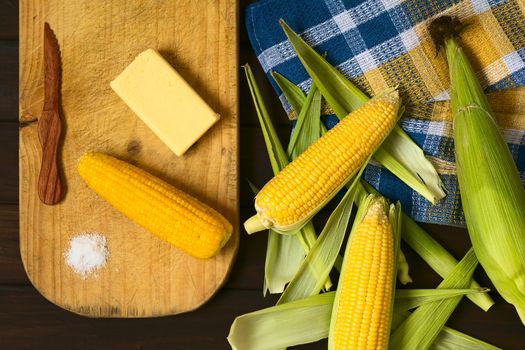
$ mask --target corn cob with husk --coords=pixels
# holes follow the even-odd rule
[[[422,150],[403,130],[400,126],[396,125],[393,130],[374,154],[373,159],[384,166],[403,182],[434,204],[446,195],[445,189],[437,172],[433,165],[425,156]],[[281,19],[279,22],[298,58],[314,84],[318,87],[323,97],[339,120],[343,119],[351,112],[358,108],[369,100],[366,94],[361,91],[336,68],[310,46]],[[294,98],[290,105],[297,105],[298,100]]]
[[[457,172],[462,203],[468,230],[477,258],[498,291],[504,299],[515,306],[522,321],[525,325],[525,192],[516,166],[509,150],[500,132],[490,107],[473,70],[466,56],[456,40],[457,35],[462,26],[458,20],[447,16],[439,18],[432,22],[430,30],[437,47],[444,46],[450,70],[451,89],[450,93],[452,110]]]
[[[399,228],[399,206],[389,205],[383,197],[369,195],[359,209],[363,214],[358,213],[346,250],[333,308],[328,343],[328,349],[354,349],[358,350],[375,349],[387,349],[391,322],[396,271],[396,256],[399,250],[400,233]]]
[[[139,168],[104,153],[87,153],[81,157],[77,165],[78,172],[89,187],[119,211],[138,224],[157,236],[196,258],[206,259],[212,257],[226,244],[232,233],[233,227],[221,214],[184,192],[170,185]]]
[[[364,163],[388,135],[396,124],[400,102],[398,92],[392,88],[375,97],[358,109],[351,113],[316,142],[310,146],[296,159],[287,166],[264,186],[256,197],[255,202],[256,215],[246,221],[244,225],[247,232],[251,233],[271,228],[279,232],[289,232],[299,229],[339,191],[359,170]]]

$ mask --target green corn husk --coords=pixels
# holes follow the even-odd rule
[[[400,127],[396,126],[384,143],[374,154],[374,159],[382,164],[404,182],[434,204],[446,195],[440,178],[433,166],[425,157],[423,152]],[[340,120],[345,117],[352,111],[368,101],[368,97],[348,80],[305,42],[281,19],[280,24],[302,63],[310,76]]]
[[[277,72],[273,71],[271,73],[272,77],[279,87],[283,93],[288,102],[292,108],[296,116],[298,116],[305,102],[306,98],[301,89],[286,78],[282,75]]]
[[[296,345],[311,343],[327,337],[335,292],[329,292],[267,308],[236,317],[230,328],[227,339],[233,350],[274,350]]]
[[[292,107],[293,111],[298,117],[301,111],[306,99],[301,89],[290,81],[285,77],[277,72],[273,71],[271,73],[274,80],[281,90],[286,99]],[[309,145],[316,141],[321,136],[325,134],[327,130],[320,118],[321,114],[319,109],[319,115],[315,115],[311,118],[306,118],[311,125],[309,129],[310,131],[306,136],[304,132],[300,133],[300,139],[304,139],[303,142],[305,145]],[[312,124],[315,120],[319,126],[319,136],[315,137],[317,126]],[[315,86],[314,82],[311,86]],[[310,143],[306,141],[310,139]]]
[[[461,349],[468,350],[501,350],[501,349],[476,338],[470,336],[445,326],[432,344],[429,349],[432,350],[457,350]],[[410,316],[410,312],[404,311],[394,312],[392,323],[392,329],[394,329]],[[428,302],[436,301],[431,299],[430,298]],[[432,290],[437,292],[437,289]]]
[[[269,234],[265,266],[264,295],[268,290],[271,293],[279,293],[283,292],[285,286],[295,274],[306,254],[310,248],[315,242],[317,238],[312,222],[305,225],[299,232],[288,237],[269,230]],[[249,65],[244,66],[246,76],[263,134],[273,172],[276,174],[288,164],[289,160],[281,144],[274,128],[254,77]],[[332,283],[328,277],[324,285],[326,290],[330,290]]]
[[[312,84],[309,92],[302,109],[300,110],[295,127],[292,132],[287,150],[287,153],[291,159],[295,159],[312,143],[316,140],[319,139],[321,131],[320,126],[321,94],[314,84]]]
[[[402,239],[439,275],[443,278],[447,277],[457,264],[458,262],[450,253],[421,227],[403,212],[402,217]],[[484,311],[488,311],[495,303],[487,293],[480,294],[470,294],[466,296]],[[371,193],[378,193],[374,188],[364,181],[363,180],[357,188],[358,193],[357,198],[362,198]],[[473,281],[469,287],[472,288],[481,288],[477,282]]]
[[[455,350],[459,349],[472,350],[480,350],[484,349],[489,350],[501,350],[500,348],[484,342],[476,338],[472,337],[453,329],[446,327],[445,326],[439,335],[430,348],[432,350]]]
[[[303,107],[306,98],[300,88],[282,75],[276,72],[272,71],[272,77],[275,81],[283,93],[284,96],[292,108],[296,116],[299,116],[299,113]],[[303,142],[306,145],[310,145],[320,137],[313,138],[316,134],[312,131],[318,127],[312,124],[310,128],[312,130]],[[319,115],[314,116],[317,121],[319,125],[319,133],[321,137],[326,133],[326,127],[321,120],[321,112],[319,109]],[[310,122],[313,123],[315,120],[311,117]],[[305,137],[303,132],[300,139]],[[306,142],[309,138],[310,142]],[[313,82],[312,85],[316,85]]]
[[[460,26],[458,21],[449,17],[441,17],[432,23],[430,29],[437,44],[444,44],[450,73],[451,87],[451,104],[452,110],[457,173],[462,204],[469,233],[474,249],[482,266],[498,291],[505,300],[515,306],[521,320],[525,325],[525,191],[516,166],[506,143],[502,136],[485,95],[465,54],[454,37],[458,34],[452,31]],[[437,30],[443,31],[439,36]]]
[[[314,342],[327,337],[328,335],[335,292],[328,292],[292,302],[271,307],[246,314],[237,317],[232,324],[227,338],[232,348],[238,350],[270,350]],[[434,350],[456,350],[460,349],[479,350],[501,350],[501,349],[448,327],[443,328],[430,348]],[[395,311],[392,320],[392,326],[398,325],[409,316],[409,312],[401,312]],[[434,290],[428,290],[429,297],[428,302],[442,299],[442,294],[435,297],[430,296]],[[396,295],[395,303],[399,302]]]
[[[266,296],[267,291],[271,294],[282,293],[286,284],[292,279],[305,257],[304,249],[299,239],[299,236],[284,236],[269,230],[265,263],[265,270],[263,288],[263,295]],[[260,190],[252,183],[248,179],[248,183],[255,196]]]
[[[396,312],[401,312],[410,310],[432,301],[436,301],[457,296],[469,295],[489,292],[491,290],[487,288],[461,289],[445,289],[440,288],[436,289],[400,289],[396,290],[394,310]]]
[[[298,238],[294,236],[284,236],[270,230],[268,235],[267,250],[265,262],[265,272],[263,288],[263,296],[268,292],[271,294],[282,293],[287,283],[292,279],[304,258],[305,255],[304,250]]]
[[[418,350],[422,350],[429,349],[441,331],[446,322],[461,300],[462,295],[431,302],[418,307],[403,323],[392,329],[390,349]],[[438,287],[447,289],[452,288],[465,288],[470,285],[472,275],[478,262],[472,248],[446,278],[442,282]]]

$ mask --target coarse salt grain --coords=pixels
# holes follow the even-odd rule
[[[78,234],[71,239],[68,251],[64,253],[66,263],[78,274],[84,279],[91,275],[96,270],[104,266],[109,256],[109,252],[106,245],[106,240],[105,236],[99,233],[86,232]]]

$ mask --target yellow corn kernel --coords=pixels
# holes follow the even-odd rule
[[[278,231],[289,231],[298,229],[308,221],[322,206],[328,202],[360,168],[372,153],[376,150],[391,131],[397,122],[399,105],[399,96],[397,91],[393,89],[375,97],[358,109],[351,113],[322,137],[305,150],[299,157],[287,166],[264,186],[258,194],[255,201],[255,208],[258,214],[247,221],[244,226],[249,234],[267,228],[273,228]],[[322,173],[321,177],[311,174]]]
[[[344,264],[335,299],[329,339],[329,349],[354,349],[359,350],[387,348],[391,311],[394,277],[394,244],[393,229],[387,213],[388,207],[386,201],[380,197],[374,199],[356,230],[351,235],[349,245],[346,251]]]
[[[226,244],[232,233],[232,225],[219,213],[191,196],[137,167],[108,155],[100,153],[88,153],[81,157],[77,165],[77,170],[88,186],[115,208],[139,225],[188,254],[197,258],[206,259],[212,257]]]

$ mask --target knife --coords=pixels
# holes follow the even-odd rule
[[[44,203],[50,205],[56,204],[61,200],[62,194],[62,183],[59,172],[58,165],[58,149],[62,128],[59,110],[59,96],[61,67],[59,46],[55,35],[48,23],[45,23],[44,28],[44,105],[42,114],[38,122],[38,130],[39,138],[42,149],[42,160],[39,177],[38,186],[38,192],[40,200]]]

